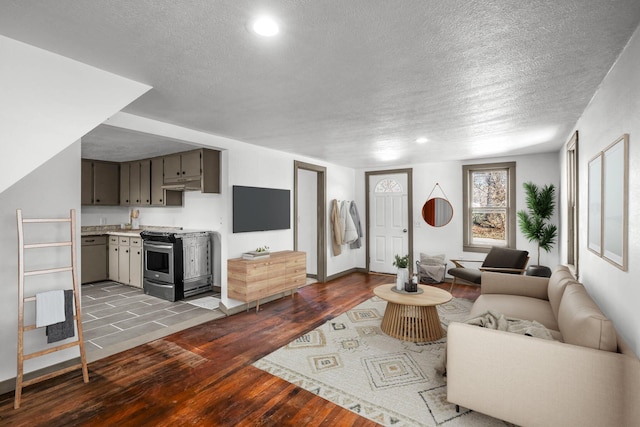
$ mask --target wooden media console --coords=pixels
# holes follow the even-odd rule
[[[241,258],[229,259],[227,263],[228,271],[228,297],[234,299],[248,303],[256,300],[256,313],[259,309],[260,299],[289,291],[294,295],[296,289],[306,284],[306,253],[297,251],[282,251],[272,253],[266,258],[250,260]]]

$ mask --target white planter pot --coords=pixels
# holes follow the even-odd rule
[[[409,272],[408,268],[398,268],[397,273],[396,286],[397,290],[404,290],[404,286],[405,282],[408,282],[409,276]]]

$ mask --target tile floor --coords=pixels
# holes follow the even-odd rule
[[[225,316],[220,309],[211,310],[190,304],[188,301],[208,296],[219,297],[219,293],[210,292],[194,296],[183,301],[171,302],[144,294],[142,289],[126,286],[115,282],[108,281],[82,285],[82,308],[84,341],[88,361],[96,360],[193,326]]]

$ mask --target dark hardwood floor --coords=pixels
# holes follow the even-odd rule
[[[391,276],[355,273],[327,283],[311,285],[301,289],[294,298],[287,297],[262,305],[258,314],[253,310],[203,324],[89,364],[90,382],[84,385],[79,370],[24,388],[21,408],[13,410],[13,392],[0,396],[0,425],[15,426],[63,426],[80,425],[103,426],[188,425],[211,426],[333,426],[337,425],[372,426],[376,424],[294,385],[251,366],[253,362],[369,298],[375,286],[393,281]],[[453,296],[475,300],[479,294],[479,287],[457,285]],[[436,286],[449,290],[449,283]]]

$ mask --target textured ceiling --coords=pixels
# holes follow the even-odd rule
[[[16,0],[0,2],[0,34],[10,37],[153,86],[152,90],[125,108],[126,112],[351,167],[384,167],[411,163],[554,151],[566,141],[573,126],[640,22],[640,0],[489,1],[467,0],[316,0],[312,1],[198,0],[185,1],[163,0]],[[263,40],[246,30],[249,19],[266,10],[282,24],[279,37]],[[99,145],[107,145],[109,128],[100,131]],[[427,144],[415,144],[417,137],[429,138]],[[111,151],[101,147],[104,157]]]

